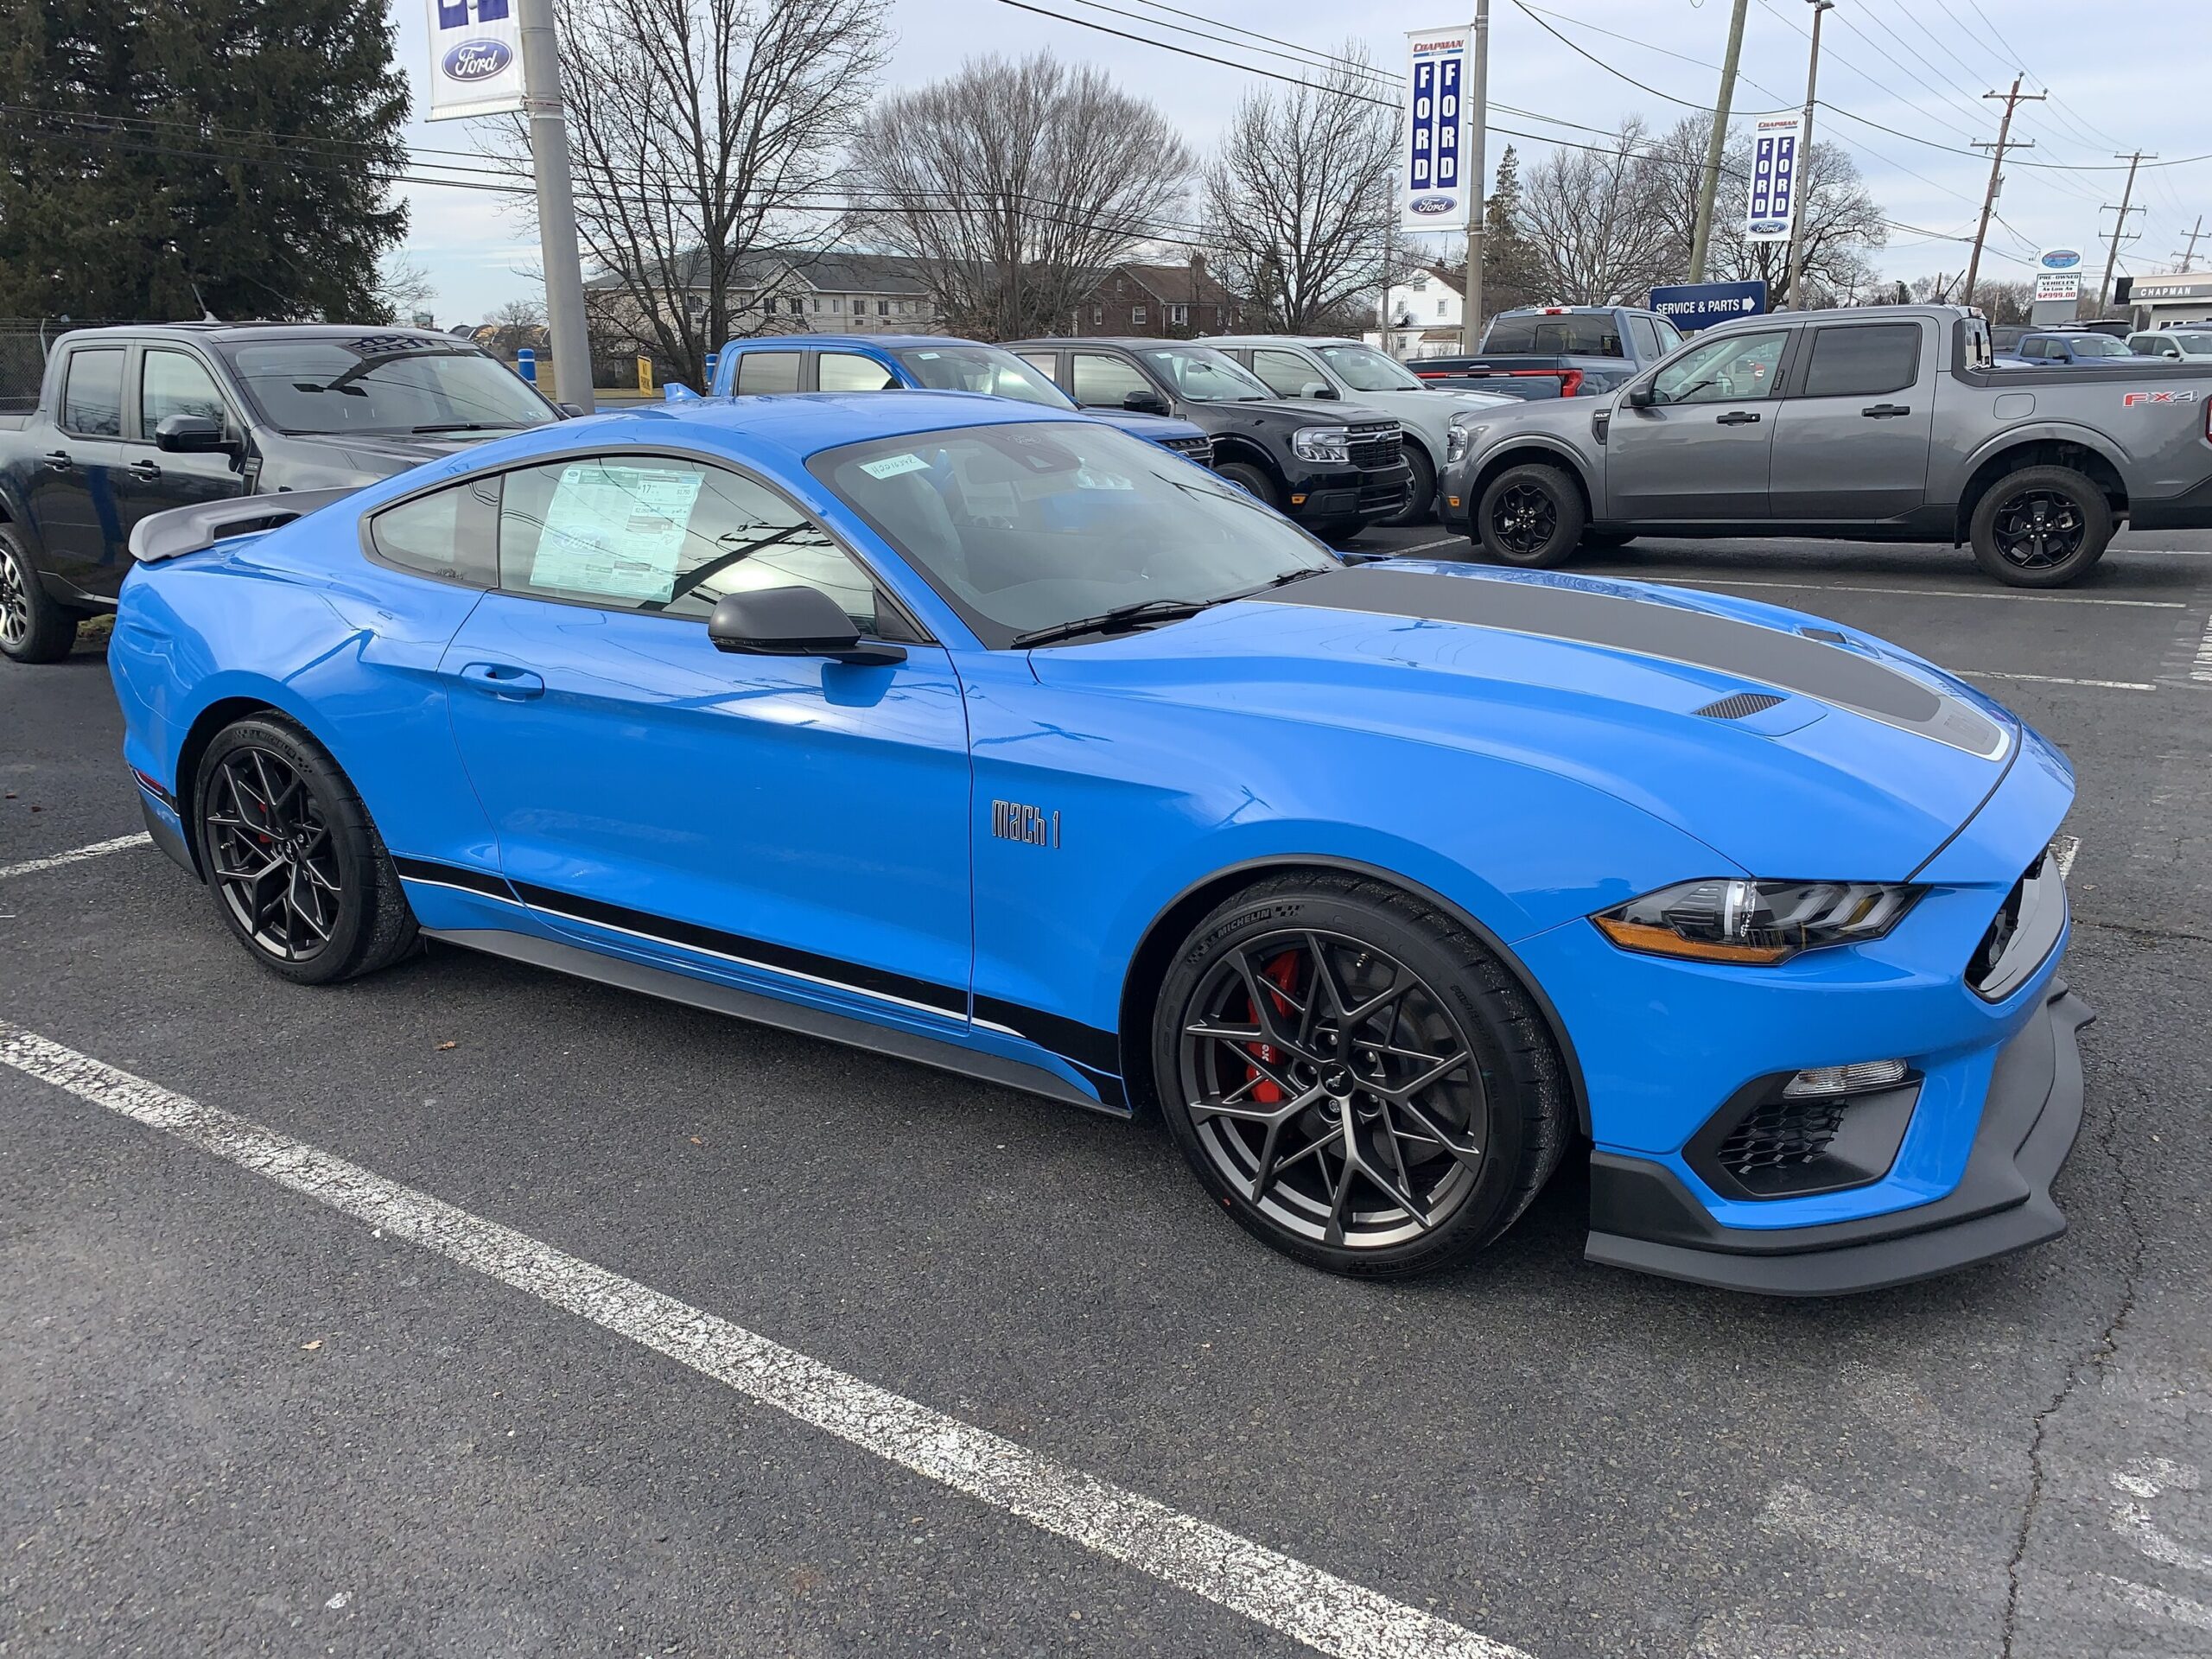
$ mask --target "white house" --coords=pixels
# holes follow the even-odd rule
[[[1454,354],[1462,351],[1463,294],[1459,278],[1432,265],[1419,270],[1402,282],[1386,288],[1380,305],[1380,329],[1373,342],[1398,359]]]

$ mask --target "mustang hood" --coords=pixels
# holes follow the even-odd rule
[[[2022,746],[2018,722],[1980,693],[1881,641],[1777,607],[1630,582],[1395,561],[1324,574],[1172,626],[1084,649],[1034,653],[1037,674],[1049,683],[1372,732],[1549,772],[1599,787],[1699,838],[1746,872],[1760,876],[1902,880],[1929,859],[1992,794]],[[1394,785],[1381,776],[1373,780],[1379,811]]]

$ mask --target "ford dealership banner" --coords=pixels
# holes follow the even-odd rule
[[[524,106],[518,0],[427,0],[431,50],[429,106],[425,118],[435,120],[521,111]]]
[[[1801,113],[1760,117],[1755,123],[1752,168],[1746,219],[1746,239],[1754,242],[1787,242],[1795,211],[1802,122]]]
[[[1480,181],[1463,179],[1465,111],[1463,94],[1469,51],[1469,33],[1464,27],[1409,34],[1409,58],[1400,177],[1402,227],[1409,232],[1465,231],[1471,203],[1480,200]]]

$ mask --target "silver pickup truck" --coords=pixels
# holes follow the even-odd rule
[[[1993,366],[1989,331],[1980,314],[1956,306],[1910,306],[1777,315],[1709,329],[1609,395],[1457,416],[1440,499],[1446,524],[1467,531],[1489,558],[1523,567],[1554,567],[1581,548],[1618,548],[1639,535],[1726,537],[1812,537],[1865,541],[1969,543],[1984,570],[2010,586],[2053,588],[2077,580],[2098,561],[2120,521],[2141,529],[2212,527],[2212,365]]]

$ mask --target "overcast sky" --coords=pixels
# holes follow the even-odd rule
[[[2126,175],[2112,153],[2140,148],[2170,160],[2212,151],[2212,124],[2202,117],[2212,43],[2202,0],[2127,0],[2097,9],[2061,0],[1840,0],[1822,26],[1821,99],[1892,133],[1821,110],[1815,136],[1847,145],[1888,217],[1935,235],[1895,230],[1878,264],[1899,277],[1962,269],[1971,236],[1988,171],[1970,141],[1993,138],[2001,106],[1980,97],[2024,68],[2051,102],[2023,105],[2014,133],[2037,141],[2010,164],[1984,270],[2020,277],[2038,245],[2082,245],[2101,272],[2107,228]],[[1529,0],[1529,6],[1609,67],[1580,58],[1511,0],[1492,0],[1491,101],[1605,129],[1631,112],[1662,127],[1683,111],[1667,97],[1710,106],[1728,26],[1729,0]],[[1240,95],[1270,84],[1255,76],[1020,10],[1002,0],[892,0],[899,44],[885,84],[910,86],[944,76],[981,48],[1011,55],[1047,48],[1066,60],[1092,61],[1156,103],[1201,155],[1211,149]],[[1167,28],[1234,25],[1308,48],[1340,48],[1348,10],[1368,27],[1361,35],[1377,66],[1402,69],[1405,30],[1466,22],[1425,0],[1103,0],[1141,22],[1066,0],[1033,0],[1036,5],[1231,59],[1243,55]],[[411,187],[409,251],[431,275],[439,322],[477,321],[494,305],[536,291],[536,239],[497,195]],[[2121,270],[2171,270],[2199,212],[2212,221],[2212,160],[2141,170]],[[1803,98],[1810,0],[1751,0],[1735,114],[1796,106]],[[423,0],[396,0],[401,54],[423,108],[428,70]],[[1489,160],[1510,141],[1530,160],[1547,146],[1498,129],[1586,139],[1588,133],[1496,113]],[[411,145],[466,150],[474,122],[412,126]],[[2031,167],[2028,162],[2087,164],[2084,171]],[[1255,54],[1243,61],[1283,70],[1282,60]],[[2212,260],[2210,233],[2198,245],[2200,264]]]

